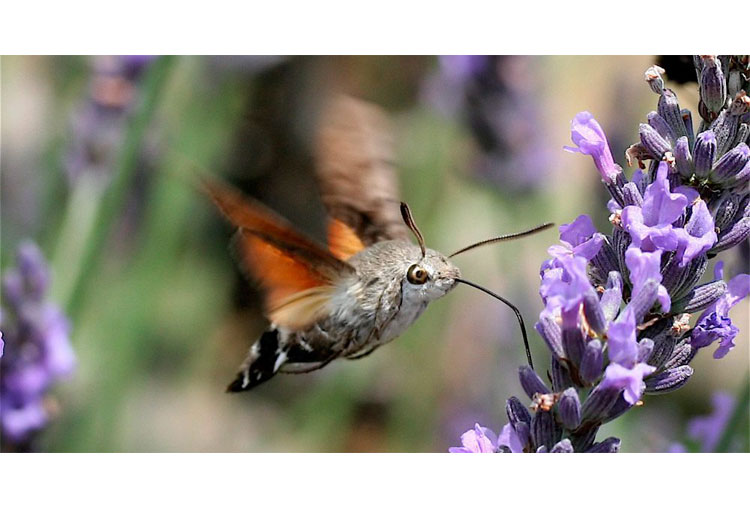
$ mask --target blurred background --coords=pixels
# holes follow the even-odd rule
[[[2,57],[1,263],[4,273],[16,264],[16,250],[25,239],[35,241],[49,264],[51,283],[46,297],[66,314],[75,362],[42,402],[47,421],[26,448],[4,445],[6,450],[83,451],[360,451],[443,452],[476,422],[498,431],[506,421],[504,399],[521,393],[516,368],[526,362],[516,322],[508,307],[463,286],[432,305],[404,335],[362,361],[338,361],[311,375],[282,375],[246,394],[223,393],[249,347],[265,328],[258,291],[242,277],[228,245],[233,231],[190,182],[196,172],[212,172],[265,202],[313,237],[323,240],[324,212],[315,187],[311,144],[322,91],[339,90],[380,105],[393,120],[402,197],[409,203],[430,247],[448,253],[475,241],[552,221],[563,225],[588,212],[602,232],[610,232],[605,191],[590,158],[565,153],[571,119],[581,110],[591,111],[607,133],[616,161],[625,167],[624,150],[638,139],[638,126],[658,100],[642,77],[656,57]],[[740,331],[735,349],[721,362],[702,352],[694,362],[696,373],[685,388],[667,396],[645,397],[645,404],[603,428],[600,436],[617,435],[625,452],[662,452],[687,437],[687,420],[711,413],[716,392],[735,395],[748,380],[748,306],[740,303],[731,314]],[[471,252],[456,259],[465,276],[515,301],[531,328],[542,306],[538,296],[539,267],[558,235],[553,229],[533,237]],[[722,256],[729,276],[747,270],[747,245]],[[697,109],[695,83],[670,83],[684,108]],[[545,346],[532,330],[532,350],[539,365],[548,362]],[[739,446],[747,451],[747,419]]]

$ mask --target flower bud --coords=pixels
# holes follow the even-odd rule
[[[689,365],[684,365],[678,367],[666,370],[651,376],[645,379],[646,388],[645,392],[651,394],[661,394],[676,390],[683,386],[693,374],[693,370]]]
[[[658,296],[659,282],[653,279],[649,279],[644,282],[641,289],[631,300],[630,305],[633,309],[636,321],[638,323],[642,322],[645,316],[653,306]]]
[[[663,369],[666,370],[675,368],[686,365],[694,358],[699,348],[693,346],[687,342],[683,342],[676,346],[669,360],[663,365]]]
[[[580,328],[573,328],[563,329],[562,334],[562,338],[563,348],[565,352],[565,356],[569,361],[573,365],[577,368],[580,364],[586,344],[584,336]]]
[[[742,169],[730,180],[725,185],[732,189],[740,189],[746,191],[748,183],[750,180],[750,161],[748,161]]]
[[[538,410],[534,415],[531,425],[531,436],[534,447],[545,446],[550,449],[559,439],[561,435],[561,431],[557,427],[555,423],[553,414],[549,411]]]
[[[664,81],[662,75],[664,73],[664,69],[658,66],[654,65],[647,69],[644,75],[646,81],[654,92],[660,95],[664,92]]]
[[[583,404],[582,409],[582,417],[581,415],[582,424],[595,422],[594,423],[600,422],[605,419],[617,399],[620,395],[620,389],[608,386],[603,387],[598,384],[591,392]]]
[[[539,376],[537,375],[535,371],[528,366],[521,366],[519,369],[519,375],[520,383],[525,392],[530,397],[528,398],[533,399],[535,394],[539,393],[542,394],[548,394],[550,391]]]
[[[531,415],[526,407],[514,395],[506,401],[506,412],[509,421],[514,427],[519,421],[530,425],[531,421]]]
[[[686,178],[690,178],[693,173],[693,161],[689,146],[688,138],[684,136],[676,140],[674,154],[676,167],[680,175]]]
[[[643,199],[641,194],[637,186],[634,182],[630,182],[625,184],[623,188],[623,199],[625,205],[633,205],[641,207],[643,203]]]
[[[664,331],[664,332],[654,337],[652,340],[654,344],[652,352],[647,361],[648,364],[657,368],[660,369],[672,355],[677,341],[676,337],[672,336],[669,331]]]
[[[647,120],[649,125],[654,128],[659,135],[670,144],[673,144],[676,138],[673,130],[665,120],[656,112],[652,111],[647,116]]]
[[[574,451],[573,447],[569,439],[565,438],[554,445],[550,452],[553,453],[573,453]]]
[[[695,173],[698,177],[703,178],[707,177],[712,167],[717,149],[717,141],[713,131],[707,130],[698,135],[695,146],[693,160]]]
[[[582,380],[589,384],[593,383],[598,379],[602,372],[603,364],[603,351],[601,341],[594,339],[588,342],[582,358],[579,370],[579,374]]]
[[[619,272],[619,262],[616,254],[611,244],[611,241],[609,237],[605,236],[599,251],[591,261],[591,264],[598,276],[602,281],[605,280],[610,272]]]
[[[557,405],[560,419],[565,428],[572,430],[579,426],[581,419],[581,404],[577,393],[574,388],[567,388],[562,394]]]
[[[559,325],[555,320],[554,316],[547,312],[542,312],[537,323],[534,326],[537,331],[544,340],[554,357],[559,358],[564,357],[562,342],[562,333]]]
[[[746,240],[750,234],[750,217],[743,217],[730,227],[724,230],[719,234],[717,243],[709,250],[708,254],[714,254],[733,247]]]
[[[713,56],[703,56],[704,66],[701,74],[700,87],[700,95],[708,110],[713,113],[717,113],[722,109],[726,102],[727,95],[726,82],[720,61]]]
[[[623,395],[620,395],[616,401],[610,409],[606,417],[602,422],[603,424],[612,420],[620,416],[633,407],[633,405],[626,400]]]
[[[685,296],[673,302],[671,310],[674,313],[695,313],[706,308],[726,293],[726,283],[722,280],[716,280],[711,282],[698,286],[693,289]]]
[[[574,385],[573,381],[571,379],[570,374],[566,367],[553,357],[551,363],[550,374],[554,392],[560,392]]]
[[[746,144],[741,143],[723,155],[719,160],[709,175],[709,180],[715,183],[722,183],[731,179],[736,176],[750,159],[750,149]]]
[[[694,130],[692,120],[692,112],[688,109],[682,109],[681,114],[684,126],[687,133],[687,137],[690,149],[692,150],[694,146],[695,138]]]
[[[523,447],[526,447],[528,444],[530,433],[531,415],[525,406],[515,397],[510,397],[506,403],[506,412],[509,421],[516,433]]]
[[[583,295],[583,311],[585,319],[589,326],[596,334],[601,335],[606,331],[607,326],[607,322],[600,304],[599,298],[596,291],[592,290]]]
[[[720,231],[732,224],[733,220],[740,209],[740,205],[742,201],[742,197],[732,192],[725,191],[719,199],[715,200],[712,206],[715,226]]]
[[[665,89],[661,95],[658,102],[658,113],[667,123],[670,126],[676,137],[680,137],[687,136],[688,133],[686,128],[676,95],[671,89]]]
[[[639,133],[642,146],[657,160],[661,160],[666,152],[670,150],[670,145],[651,125],[645,124],[640,124]]]
[[[642,338],[638,343],[637,363],[647,362],[653,351],[654,347],[654,343],[651,339],[647,338]]]
[[[618,313],[622,300],[622,293],[623,281],[621,273],[618,271],[613,270],[609,272],[607,280],[606,287],[600,299],[600,304],[605,317],[609,321],[614,320]]]
[[[619,452],[620,446],[620,440],[614,437],[610,437],[601,442],[597,443],[592,446],[584,452],[591,453],[615,453]]]

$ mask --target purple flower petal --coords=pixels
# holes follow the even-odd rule
[[[577,114],[571,122],[571,139],[578,148],[570,147],[564,147],[566,151],[579,153],[592,156],[595,164],[603,180],[608,183],[614,183],[617,177],[622,171],[622,170],[614,161],[605,135],[601,127],[589,112],[585,111]]]
[[[610,361],[626,367],[632,367],[636,362],[638,354],[638,344],[636,340],[636,327],[635,316],[632,307],[628,306],[621,314],[617,321],[610,324],[607,335],[608,337],[609,357]]]
[[[632,368],[628,368],[616,363],[612,363],[606,367],[604,379],[601,384],[601,388],[612,387],[623,389],[623,398],[631,405],[635,404],[640,398],[645,388],[643,381],[644,377],[654,372],[656,368],[644,363],[638,363]]]
[[[623,227],[631,236],[634,245],[645,251],[653,251],[659,249],[673,252],[678,247],[678,237],[673,229],[672,225],[683,213],[689,200],[683,193],[670,193],[668,177],[668,165],[662,162],[659,166],[656,179],[645,190],[642,207],[634,206],[626,206],[622,213],[622,221]]]
[[[517,434],[510,423],[507,423],[502,429],[499,437],[497,441],[497,446],[507,446],[514,453],[523,453],[523,446]]]
[[[630,279],[633,286],[632,295],[631,299],[635,299],[644,286],[649,281],[654,281],[658,283],[662,282],[661,267],[661,259],[662,253],[659,249],[653,252],[644,252],[632,245],[626,251],[626,264],[630,272]],[[660,284],[657,298],[661,306],[662,311],[667,312],[671,305],[671,300],[665,288]]]
[[[495,443],[498,439],[493,432],[487,428],[483,427],[476,423],[474,429],[468,431],[461,435],[461,439],[462,447],[451,447],[448,452],[455,453],[493,453],[497,450]]]
[[[717,242],[717,235],[715,231],[714,221],[706,205],[705,201],[701,200],[697,200],[692,209],[692,214],[688,222],[683,229],[674,229],[678,239],[677,255],[680,259],[679,265],[682,267],[686,266],[689,262],[707,252]]]

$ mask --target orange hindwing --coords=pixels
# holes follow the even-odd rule
[[[224,184],[212,181],[203,181],[203,187],[225,216],[239,228],[238,240],[242,263],[251,277],[259,282],[265,293],[265,310],[270,320],[275,324],[293,330],[304,329],[329,313],[328,304],[341,278],[353,272],[353,268],[341,258],[332,254],[293,229],[289,223],[259,203],[243,197],[237,190]]]

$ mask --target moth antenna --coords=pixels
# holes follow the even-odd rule
[[[424,258],[426,254],[424,239],[414,220],[410,209],[407,203],[401,201],[400,206],[401,214],[405,224],[406,224],[415,236],[418,242],[422,254],[422,258]]]
[[[534,369],[526,330],[523,318],[518,308],[509,301],[501,296],[477,284],[460,278],[456,278],[455,281],[471,286],[503,302],[513,310],[518,320],[520,326],[525,349],[527,360],[530,367]]]
[[[511,240],[516,239],[537,233],[555,225],[555,223],[547,222],[533,228],[520,232],[500,236],[475,243],[461,249],[448,256],[450,258],[475,248],[488,245]]]

